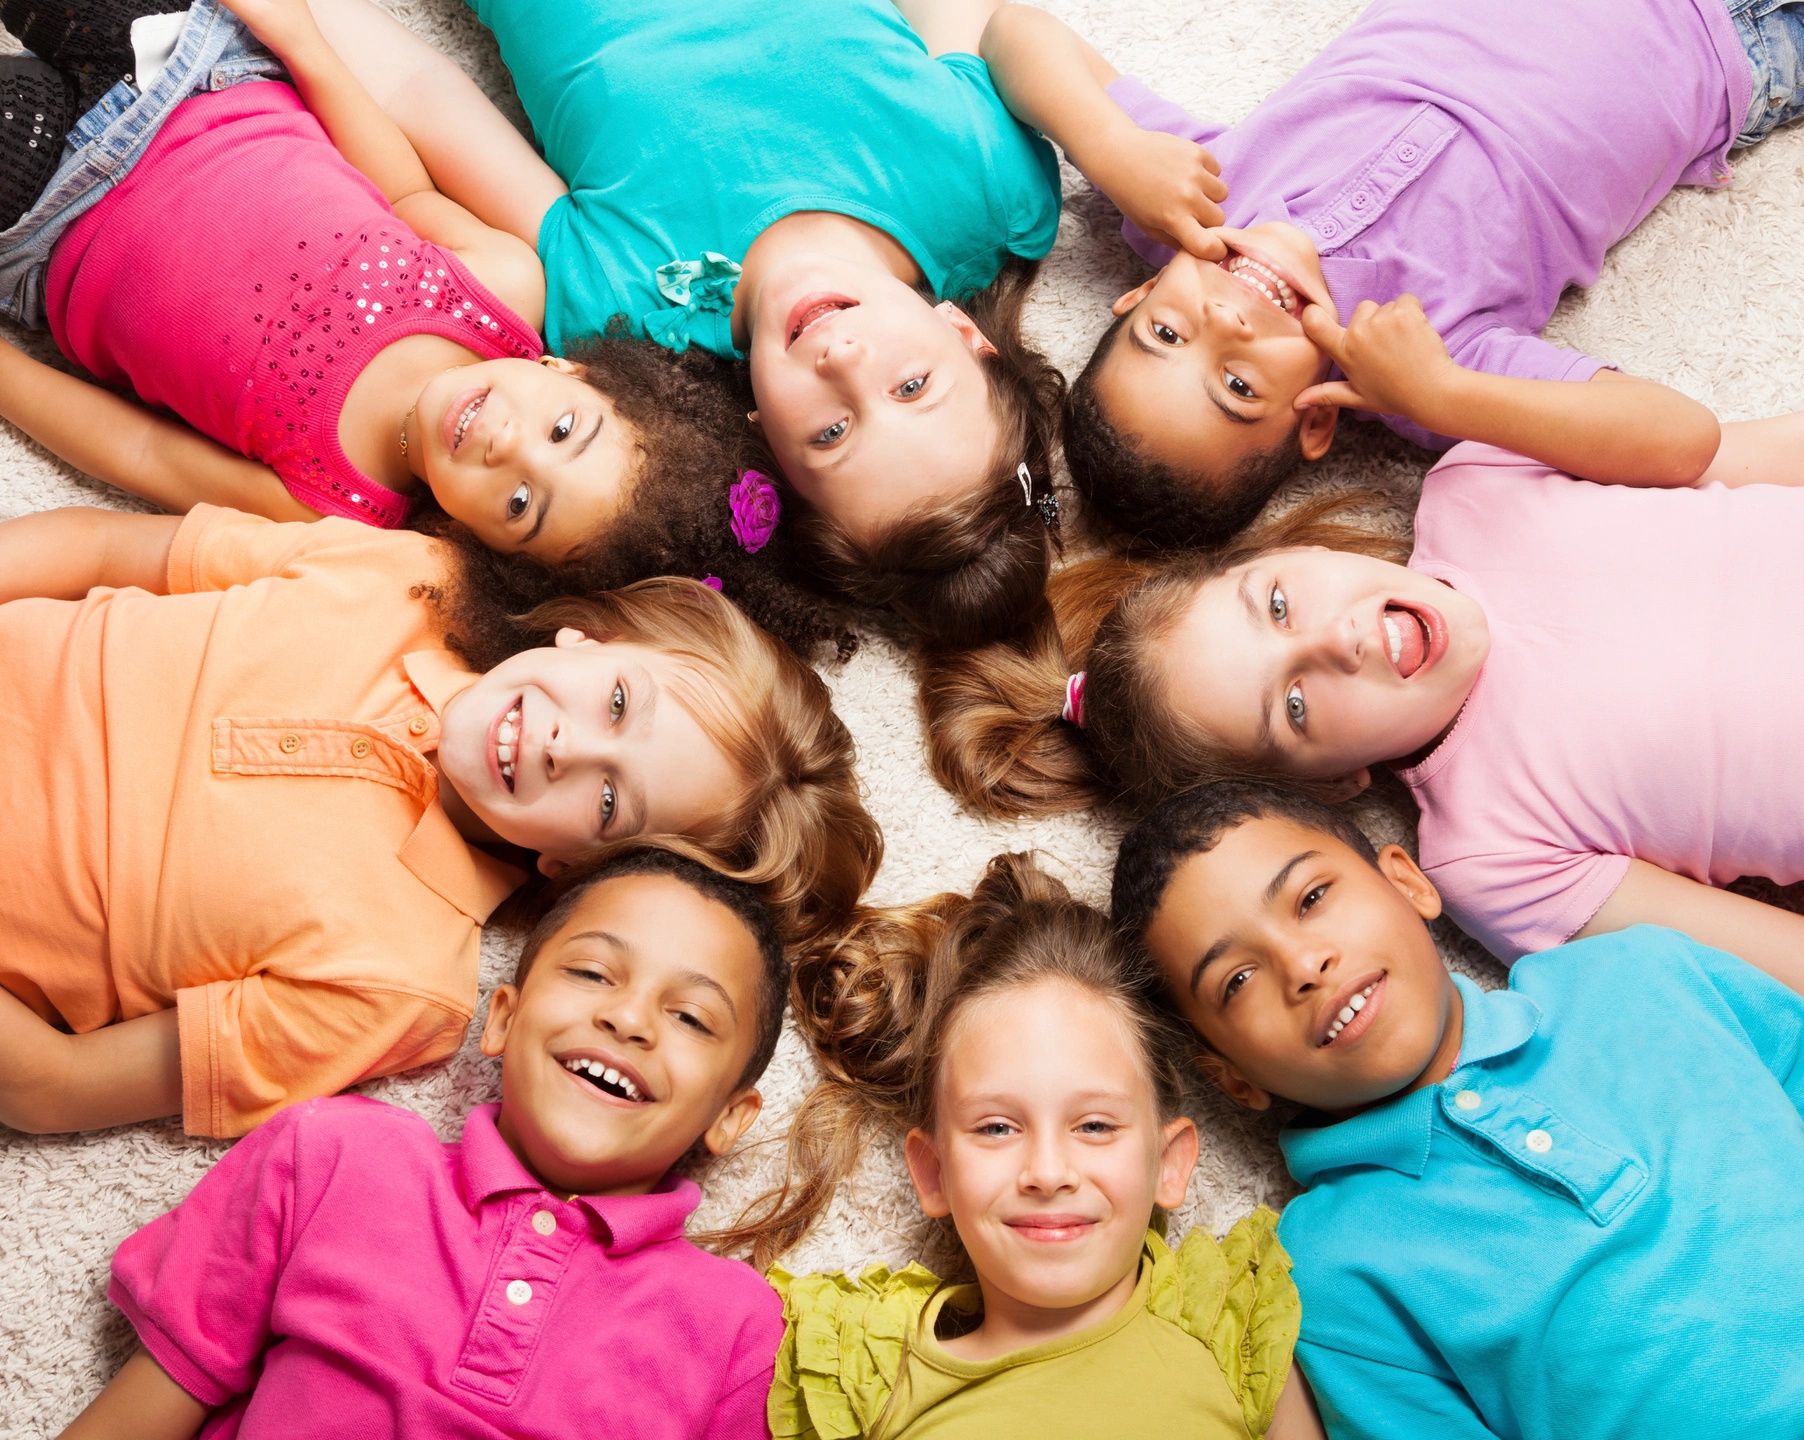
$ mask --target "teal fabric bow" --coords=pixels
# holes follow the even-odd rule
[[[704,252],[700,260],[676,260],[657,267],[655,274],[659,293],[673,306],[645,314],[640,321],[648,337],[669,349],[680,352],[687,349],[691,341],[691,327],[697,314],[708,311],[729,315],[742,266],[716,252]]]

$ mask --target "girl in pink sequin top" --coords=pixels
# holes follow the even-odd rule
[[[207,500],[283,520],[335,515],[393,527],[435,507],[460,524],[429,523],[502,554],[532,557],[509,572],[512,589],[601,589],[651,572],[721,573],[737,599],[751,598],[733,574],[727,500],[735,458],[705,414],[673,434],[687,391],[632,365],[622,342],[597,341],[573,361],[542,355],[543,270],[530,245],[481,221],[439,192],[411,145],[325,45],[304,3],[232,0],[225,6],[285,63],[294,83],[247,82],[192,96],[173,108],[136,165],[56,240],[45,286],[49,326],[61,350],[105,385],[135,392],[143,407],[0,346],[0,413],[78,467],[173,511]]]

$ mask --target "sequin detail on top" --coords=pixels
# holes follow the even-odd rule
[[[196,96],[177,106],[135,167],[56,243],[45,285],[48,321],[60,347],[104,383],[132,389],[146,404],[169,408],[200,432],[271,467],[296,499],[316,510],[387,527],[405,520],[410,498],[373,482],[352,464],[338,440],[343,404],[357,376],[384,347],[414,334],[437,334],[485,358],[537,359],[542,349],[536,333],[484,288],[454,256],[410,231],[371,183],[344,160],[290,85],[260,81]]]
[[[347,237],[349,244],[330,264],[310,267],[298,259],[286,297],[274,284],[258,283],[259,295],[275,291],[252,376],[246,379],[244,432],[252,452],[276,470],[293,496],[312,508],[391,528],[406,521],[411,499],[370,480],[353,465],[339,444],[338,419],[351,384],[379,350],[406,336],[428,332],[448,337],[487,358],[538,359],[542,349],[537,335],[482,287],[454,255],[419,237],[397,220]]]

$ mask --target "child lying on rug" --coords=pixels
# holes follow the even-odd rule
[[[1165,164],[1147,129],[1207,144],[1227,181],[1226,229],[1205,230],[1183,215],[1149,217],[1127,205],[1129,242],[1161,272],[1115,301],[1115,320],[1071,394],[1065,452],[1076,483],[1110,521],[1146,545],[1215,543],[1245,524],[1288,473],[1328,452],[1341,406],[1374,411],[1407,438],[1442,449],[1458,437],[1493,443],[1595,481],[1688,486],[1704,474],[1718,445],[1715,421],[1702,407],[1656,383],[1629,378],[1538,336],[1566,286],[1593,282],[1608,248],[1634,228],[1675,184],[1727,184],[1726,153],[1804,112],[1795,55],[1804,31],[1800,7],[1738,0],[1597,0],[1578,7],[1556,0],[1395,0],[1372,7],[1240,125],[1203,124],[1114,69],[1049,15],[1009,4],[990,23],[982,48],[1012,109],[1058,141],[1101,189],[1119,201],[1145,167]],[[1396,348],[1372,305],[1415,294],[1457,365],[1420,348]]]
[[[700,1192],[668,1172],[692,1147],[723,1154],[759,1114],[759,1079],[779,1036],[788,977],[772,916],[750,888],[665,851],[637,851],[615,860],[561,901],[529,937],[513,982],[493,993],[481,1048],[501,1060],[501,1102],[470,1113],[460,1142],[442,1144],[422,1119],[395,1107],[352,1096],[294,1106],[235,1145],[183,1203],[124,1242],[114,1259],[111,1296],[135,1326],[142,1348],[64,1434],[70,1440],[171,1440],[191,1436],[479,1437],[598,1434],[642,1437],[760,1437],[780,1325],[777,1300],[751,1268],[698,1251],[682,1234]]]
[[[808,1099],[792,1133],[792,1155],[821,1207],[846,1173],[865,1129],[889,1122],[907,1130],[905,1157],[924,1212],[951,1220],[976,1283],[947,1286],[920,1266],[866,1269],[860,1277],[774,1273],[788,1321],[769,1409],[773,1436],[892,1440],[907,1436],[1183,1436],[1201,1440],[1321,1436],[1304,1388],[1290,1370],[1298,1306],[1268,1210],[1255,1211],[1218,1243],[1200,1230],[1170,1248],[1155,1214],[1182,1202],[1198,1150],[1194,1123],[1182,1114],[1181,1038],[1151,1005],[1151,988],[1124,976],[1124,959],[1103,915],[1081,904],[1019,854],[996,859],[970,899],[950,894],[877,920],[867,936],[800,984],[809,1010],[798,1017],[820,1048],[830,1078]]]
[[[1436,890],[1399,846],[1375,852],[1348,819],[1284,791],[1241,784],[1197,790],[1163,805],[1125,838],[1114,879],[1114,921],[1143,944],[1175,1004],[1206,1045],[1201,1067],[1229,1097],[1258,1110],[1286,1101],[1304,1108],[1281,1136],[1287,1166],[1305,1190],[1279,1222],[1304,1305],[1297,1354],[1334,1438],[1580,1440],[1656,1432],[1664,1440],[1797,1435],[1804,1412],[1804,1370],[1795,1361],[1804,1312],[1804,1201],[1796,1180],[1804,1163],[1804,998],[1746,964],[1670,930],[1643,927],[1530,956],[1514,966],[1507,991],[1486,992],[1444,968],[1426,923],[1440,911]]]

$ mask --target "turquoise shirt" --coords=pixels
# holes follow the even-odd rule
[[[934,58],[888,0],[715,0],[707,5],[654,0],[470,0],[478,16],[493,31],[548,162],[570,188],[546,214],[537,241],[548,284],[545,334],[551,350],[599,332],[617,312],[630,317],[635,331],[679,350],[692,343],[736,357],[728,323],[738,263],[756,235],[785,215],[808,210],[845,213],[887,232],[915,259],[936,297],[963,297],[992,283],[1009,254],[1038,259],[1053,243],[1059,212],[1058,164],[1050,146],[1009,116],[981,59],[964,53]]]
[[[1746,964],[1666,929],[1639,927],[1526,957],[1512,969],[1509,990],[1487,993],[1458,976],[1466,1020],[1458,1064],[1448,1079],[1342,1122],[1284,1133],[1284,1158],[1306,1192],[1287,1208],[1279,1225],[1304,1305],[1298,1355],[1334,1440],[1356,1437],[1545,1437],[1550,1440],[1653,1436],[1668,1440],[1804,1434],[1804,1119],[1804,999]]]

